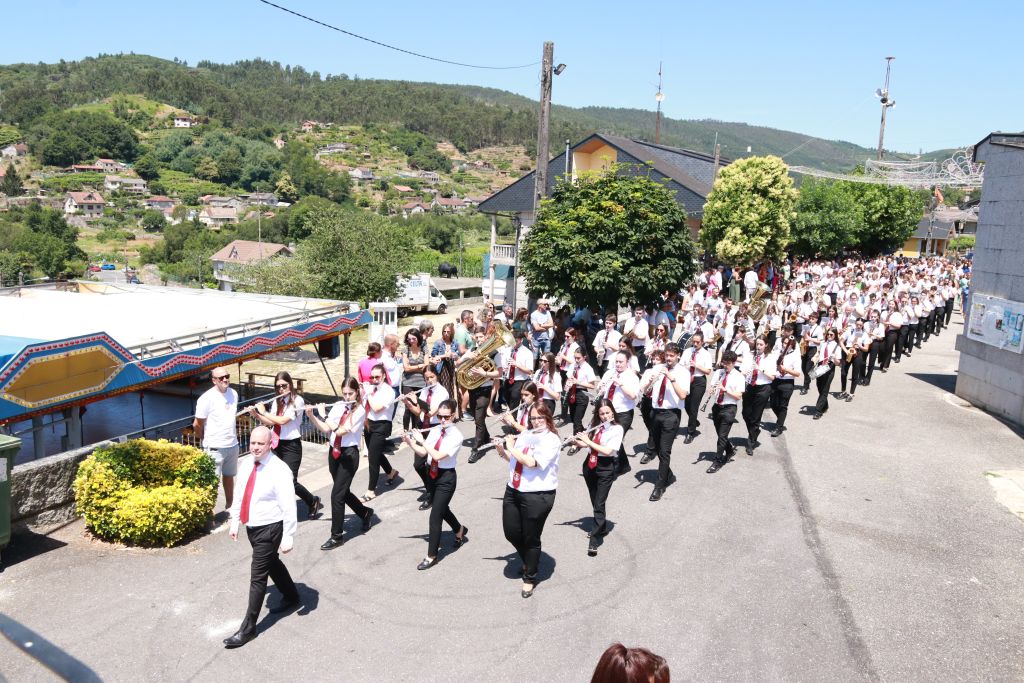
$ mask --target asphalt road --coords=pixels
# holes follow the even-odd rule
[[[373,503],[381,522],[365,535],[355,531],[343,547],[325,554],[317,547],[328,535],[329,517],[301,522],[295,551],[284,558],[307,600],[303,611],[279,618],[264,616],[259,637],[241,650],[225,651],[220,642],[238,627],[246,601],[249,548],[220,531],[167,551],[124,548],[88,540],[79,522],[47,538],[22,542],[4,556],[15,563],[0,575],[0,608],[86,662],[107,680],[587,681],[599,654],[613,641],[646,646],[668,659],[675,680],[965,680],[1020,681],[1024,675],[1024,588],[1019,578],[1024,524],[998,503],[983,473],[1024,468],[1020,435],[951,395],[957,360],[949,330],[859,393],[853,404],[838,402],[821,422],[793,413],[815,397],[794,395],[789,431],[748,457],[742,452],[715,476],[697,458],[715,447],[708,428],[690,447],[676,440],[673,468],[680,479],[659,503],[647,502],[657,464],[639,466],[613,486],[608,509],[614,528],[595,559],[586,556],[589,503],[579,472],[582,458],[562,456],[559,494],[544,535],[543,579],[531,600],[521,600],[515,560],[499,526],[506,467],[492,452],[474,466],[461,463],[453,510],[470,529],[468,546],[451,553],[452,533],[445,529],[440,564],[424,573],[414,569],[426,549],[427,513],[417,511],[417,482],[407,451],[394,459],[406,480]],[[0,672],[12,681],[47,680],[41,669],[7,643],[0,643]],[[322,448],[307,446],[302,479],[324,497],[330,482]],[[627,444],[640,442],[642,430],[630,432]]]

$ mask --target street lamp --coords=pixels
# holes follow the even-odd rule
[[[880,101],[882,107],[879,140],[877,155],[877,160],[882,160],[883,156],[883,147],[886,116],[887,109],[895,106],[895,100],[890,98],[889,93],[889,89],[891,62],[896,57],[890,56],[886,58],[887,64],[884,88],[876,89],[875,95]]]

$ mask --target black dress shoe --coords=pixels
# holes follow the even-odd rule
[[[823,413],[819,412],[817,413],[815,413],[813,417],[814,420],[819,420],[823,417]]]
[[[320,497],[315,497],[313,504],[310,507],[307,519],[314,519],[323,508],[324,507],[321,501]]]
[[[745,445],[745,451],[748,456],[753,456],[754,452],[754,449],[752,444],[749,443]]]
[[[713,474],[720,470],[724,466],[725,462],[724,460],[714,460],[711,465],[707,468],[706,473]]]
[[[430,493],[424,492],[417,498],[417,502],[423,502],[429,500],[429,494]]]
[[[688,444],[692,443],[695,437],[693,434],[688,434],[684,439],[684,444]]]
[[[285,601],[274,607],[268,609],[270,614],[280,614],[289,612],[301,606],[301,598],[295,597],[294,599]]]
[[[784,428],[777,428],[771,432],[770,435],[772,437],[777,437],[781,436],[784,432]]]
[[[591,539],[591,540],[588,546],[588,550],[587,554],[591,557],[595,557],[598,552],[598,545],[596,539]]]
[[[461,547],[464,544],[468,542],[468,527],[463,525],[461,529],[461,538],[457,535],[455,536],[454,541],[454,548],[457,549]]]
[[[677,482],[677,478],[675,474],[671,472],[667,483],[668,485],[672,485],[676,483]]]
[[[478,461],[483,457],[482,453],[474,449],[468,459],[468,464],[472,464]]]
[[[650,462],[654,459],[654,455],[647,453],[641,458],[640,463],[642,465],[648,464]]]
[[[372,519],[375,511],[371,508],[367,508],[367,510],[364,514],[362,518],[362,530],[365,532],[369,531],[373,523]]]
[[[418,508],[421,511],[430,509],[432,507],[432,503],[428,497],[422,502]]]
[[[521,597],[524,599],[530,598],[533,594],[534,590],[534,586],[529,589],[522,589],[521,593]]]
[[[665,489],[660,486],[656,486],[649,497],[649,501],[655,502],[659,501],[662,497],[664,493]]]
[[[343,545],[344,541],[342,537],[336,537],[332,536],[325,542],[320,546],[321,550],[325,550],[325,551],[334,549]]]
[[[432,559],[430,558],[424,558],[417,566],[417,570],[425,570],[430,568],[437,564],[437,559],[436,557]]]
[[[240,647],[255,639],[257,635],[255,631],[244,633],[240,630],[222,641],[227,649],[232,649]]]

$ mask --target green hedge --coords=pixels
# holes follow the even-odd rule
[[[444,254],[432,249],[424,248],[413,255],[410,266],[411,272],[428,272],[435,276],[439,274],[438,267],[440,263],[445,262],[459,266],[459,253]],[[482,277],[484,255],[489,251],[489,245],[467,247],[462,256],[462,267],[459,271],[459,277],[477,278]]]
[[[196,448],[168,442],[139,439],[98,449],[80,464],[74,487],[77,509],[84,517],[87,525],[98,537],[147,546],[160,545],[171,546],[205,525],[216,503],[218,479],[214,462],[206,453]]]

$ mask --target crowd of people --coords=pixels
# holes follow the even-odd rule
[[[605,508],[615,480],[632,469],[624,442],[638,410],[647,435],[640,466],[658,460],[651,502],[659,502],[676,479],[670,463],[678,435],[689,445],[702,434],[702,423],[711,423],[715,447],[705,472],[718,473],[735,454],[738,444],[751,456],[759,448],[766,410],[772,412],[771,437],[784,435],[792,393],[818,392],[812,418],[822,420],[835,400],[849,402],[897,364],[949,327],[957,298],[966,299],[970,264],[939,258],[885,258],[795,262],[778,269],[751,268],[741,277],[721,267],[703,272],[693,284],[621,316],[582,308],[551,311],[551,301],[541,298],[531,313],[487,303],[480,311],[462,310],[458,324],[444,324],[436,341],[431,321],[370,344],[355,376],[344,379],[340,400],[330,406],[303,404],[286,372],[276,378],[277,399],[247,411],[271,432],[274,448],[310,518],[320,514],[321,502],[296,479],[302,454],[297,432],[304,417],[329,437],[332,529],[323,551],[340,547],[346,505],[369,531],[376,516],[367,504],[400,476],[387,456],[399,445],[413,451],[413,468],[424,485],[419,508],[429,512],[427,550],[417,569],[426,570],[438,564],[443,525],[453,530],[452,551],[468,542],[468,527],[455,515],[456,469],[465,439],[455,424],[462,419],[475,422],[467,463],[476,463],[491,453],[506,461],[507,476],[502,508],[503,533],[521,560],[522,598],[532,597],[536,585],[543,529],[555,502],[561,456],[577,454],[593,508],[586,553],[594,557],[610,529]],[[246,519],[251,480],[228,481],[237,468],[237,442],[231,445],[217,415],[233,415],[226,370],[215,370],[213,387],[200,401],[195,427],[222,472],[233,525]],[[368,461],[367,489],[360,498],[351,491],[364,442]],[[253,594],[265,592],[267,572],[278,567],[264,558],[258,573],[254,544]],[[742,420],[746,436],[734,444],[733,426]],[[557,422],[572,429],[572,436],[562,439]],[[391,433],[400,414],[402,429],[397,440]],[[285,532],[282,548],[292,542]]]

